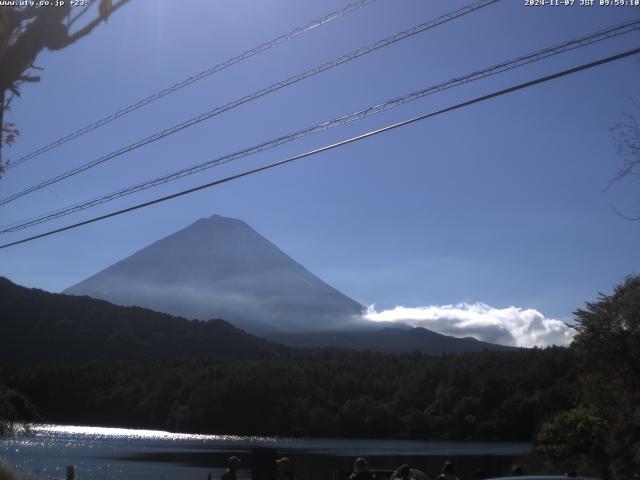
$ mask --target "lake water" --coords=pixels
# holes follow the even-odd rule
[[[303,478],[331,478],[329,470],[348,469],[356,456],[369,457],[371,466],[377,461],[380,469],[406,462],[415,465],[428,459],[451,457],[485,458],[490,457],[509,459],[528,453],[531,447],[529,443],[469,442],[441,442],[398,440],[370,440],[252,437],[184,434],[159,431],[112,428],[51,425],[34,425],[30,436],[21,436],[0,441],[0,455],[16,466],[18,471],[31,474],[34,479],[47,480],[65,477],[66,465],[76,465],[78,479],[128,480],[132,479],[149,480],[167,479],[178,480],[205,480],[210,472],[213,478],[220,478],[226,458],[233,453],[243,459],[240,478],[250,478],[251,449],[263,447],[277,449],[278,455],[290,456],[300,479],[303,471],[308,473]]]

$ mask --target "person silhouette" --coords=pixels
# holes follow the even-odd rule
[[[455,469],[454,464],[450,461],[445,461],[442,468],[441,473],[437,478],[437,480],[460,480],[458,476],[455,475]]]
[[[374,476],[369,469],[366,460],[362,457],[360,457],[355,460],[354,464],[353,473],[349,476],[349,480],[373,480]]]
[[[285,457],[276,460],[277,474],[277,480],[295,480],[295,477],[292,470],[291,471],[291,466],[289,458]]]
[[[234,456],[230,456],[227,462],[227,468],[221,477],[221,480],[237,480],[237,476],[236,474],[239,467],[240,461],[239,457]]]
[[[390,478],[393,480],[430,480],[428,476],[424,472],[420,470],[411,468],[406,463],[396,469]]]

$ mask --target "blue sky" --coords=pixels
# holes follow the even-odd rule
[[[218,214],[241,218],[313,272],[359,302],[385,309],[461,303],[537,310],[547,318],[570,319],[572,311],[640,269],[640,223],[623,220],[611,206],[629,213],[640,212],[640,185],[627,180],[605,190],[620,164],[609,128],[634,109],[631,99],[640,100],[640,62],[630,58],[464,109],[246,179],[55,236],[0,251],[0,274],[24,285],[59,291],[202,217]],[[527,7],[519,0],[504,1],[282,90],[0,208],[0,224],[5,225],[275,137],[468,72],[639,16],[638,7]],[[193,1],[135,0],[121,9],[87,38],[60,52],[44,52],[36,63],[44,69],[42,83],[25,85],[22,97],[14,102],[11,118],[21,130],[20,140],[4,155],[14,159],[109,113],[269,39],[346,5],[348,1],[238,0]],[[0,182],[3,197],[174,124],[341,55],[470,3],[461,1],[378,0],[370,6],[186,88],[124,118],[9,171]],[[2,238],[3,243],[250,168],[542,75],[640,45],[637,32],[422,99],[382,114],[54,222]]]

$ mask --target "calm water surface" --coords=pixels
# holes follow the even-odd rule
[[[399,440],[360,440],[289,438],[183,434],[158,431],[79,426],[47,425],[34,425],[31,435],[7,439],[0,442],[0,455],[16,466],[19,471],[32,474],[34,478],[45,480],[65,477],[66,465],[76,465],[79,480],[90,479],[118,480],[133,479],[149,480],[168,479],[176,480],[205,479],[210,471],[214,479],[221,475],[223,459],[234,453],[242,457],[257,447],[277,448],[280,454],[309,454],[317,458],[371,456],[377,457],[486,455],[515,456],[525,454],[531,449],[529,443],[464,442],[438,442]],[[241,472],[241,478],[250,478],[250,471],[246,468]]]

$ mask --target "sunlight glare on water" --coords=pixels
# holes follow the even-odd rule
[[[5,457],[19,473],[38,480],[51,480],[65,477],[66,465],[76,465],[79,478],[110,480],[171,478],[177,480],[196,478],[207,478],[208,473],[218,476],[223,472],[222,467],[213,467],[221,461],[212,461],[211,451],[218,445],[229,446],[240,444],[271,445],[276,439],[269,437],[244,437],[233,435],[212,435],[192,434],[140,429],[44,424],[30,425],[28,434],[23,434],[0,441],[0,458]],[[179,461],[168,460],[177,455],[181,457]],[[228,455],[221,450],[222,457]]]
[[[43,424],[30,426],[33,434],[48,434],[52,436],[59,434],[86,436],[97,438],[104,437],[121,438],[159,440],[190,441],[246,441],[260,443],[270,443],[276,441],[275,437],[256,436],[220,435],[200,434],[178,433],[156,430],[135,429],[106,427],[65,425]]]
[[[515,456],[525,454],[531,449],[530,443],[506,442],[455,442],[377,439],[315,438],[284,438],[265,436],[251,436],[177,433],[154,430],[104,427],[39,424],[31,425],[28,434],[3,439],[0,443],[0,457],[4,457],[29,479],[48,480],[64,478],[66,465],[76,465],[79,479],[122,480],[128,479],[153,480],[168,478],[174,480],[205,479],[210,472],[213,478],[219,478],[229,455],[238,455],[243,459],[239,479],[250,478],[251,452],[253,448],[269,447],[277,450],[279,454],[316,456],[322,464],[331,458],[365,456],[391,457],[413,455],[498,455]]]

